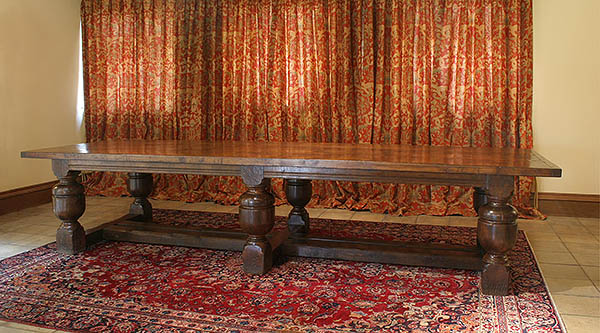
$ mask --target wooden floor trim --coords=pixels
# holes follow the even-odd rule
[[[593,202],[600,203],[600,194],[587,194],[565,193],[541,192],[538,195],[539,200],[567,201],[589,202]]]
[[[2,192],[0,192],[0,215],[6,214],[12,212],[46,203],[51,202],[52,198],[52,188],[58,181],[51,181],[43,183]]]

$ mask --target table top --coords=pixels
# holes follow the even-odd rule
[[[22,152],[21,157],[76,161],[147,162],[158,162],[180,164],[200,164],[246,166],[326,168],[340,169],[385,170],[419,172],[458,173],[560,177],[562,172],[560,168],[532,150],[526,149],[433,146],[352,144],[330,143],[269,142],[223,141],[212,142],[204,141],[164,140],[127,140],[125,141],[104,141],[63,146]]]

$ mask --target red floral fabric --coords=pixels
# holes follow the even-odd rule
[[[86,137],[89,141],[132,138],[151,139],[234,140],[366,143],[532,148],[531,110],[532,90],[532,0],[434,0],[420,1],[398,0],[223,0],[217,1],[139,0],[83,0],[82,7]],[[472,215],[472,189],[452,186],[431,186],[314,181],[312,206],[360,209],[397,214]],[[245,187],[239,178],[180,175],[155,175],[155,198],[195,201],[211,200],[228,204],[234,204]],[[88,194],[119,195],[127,193],[123,174],[95,173],[84,177]],[[533,180],[521,177],[515,184],[514,204],[525,216],[539,214],[528,204]],[[282,180],[274,180],[273,189],[279,204],[285,201]]]

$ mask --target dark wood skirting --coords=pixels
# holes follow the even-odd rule
[[[539,200],[562,201],[590,202],[600,203],[600,194],[588,194],[566,193],[541,192],[538,194]]]
[[[543,214],[551,216],[577,217],[582,218],[600,218],[600,203],[596,202],[573,201],[559,200],[539,200],[538,208]]]
[[[0,192],[0,215],[12,212],[46,203],[51,202],[52,198],[52,188],[58,181],[51,181],[49,182],[43,183],[2,192]]]

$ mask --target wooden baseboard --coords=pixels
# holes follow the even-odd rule
[[[538,195],[538,199],[541,200],[565,201],[591,202],[600,203],[600,195],[596,194],[586,194],[564,193],[540,192]]]
[[[15,189],[3,192],[0,192],[0,215],[35,206],[46,203],[51,202],[52,198],[52,188],[58,181],[52,181],[34,185]]]

